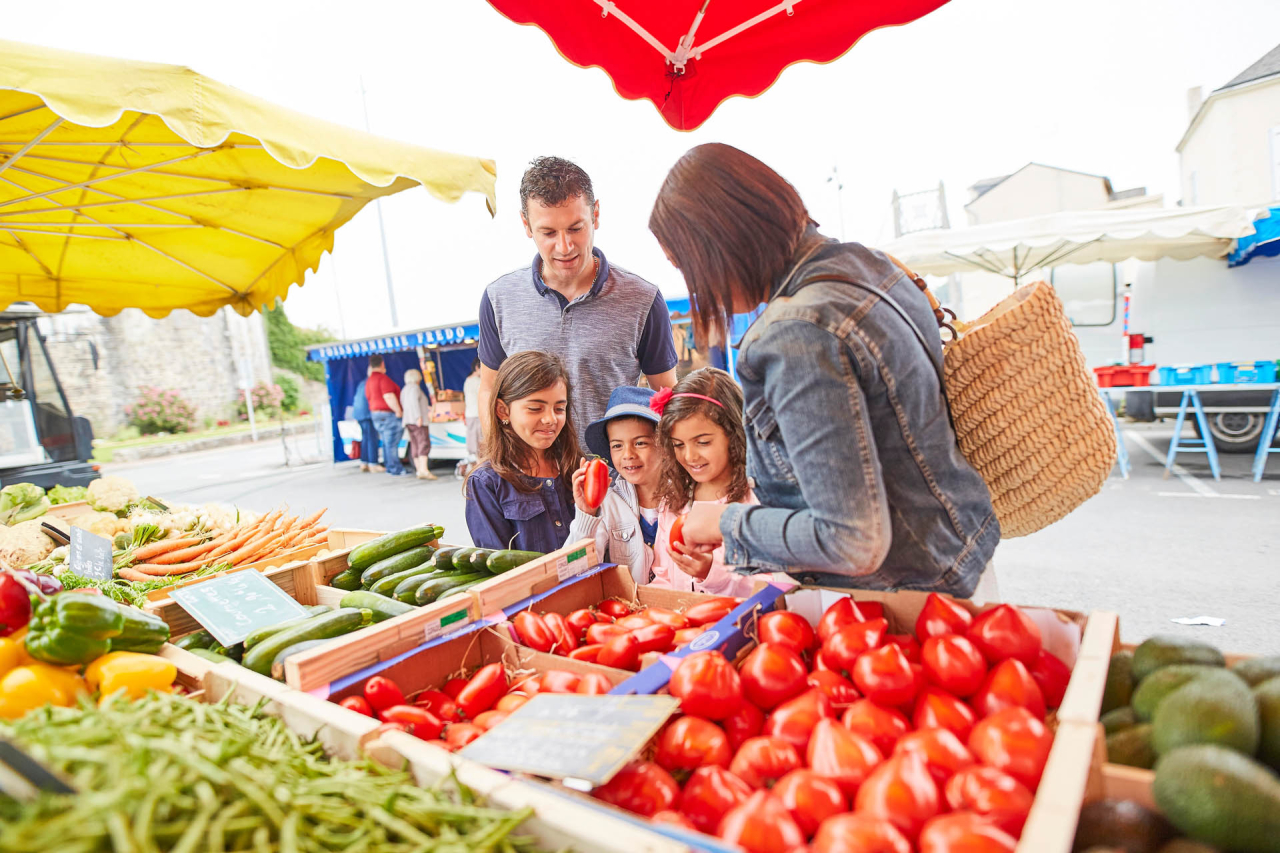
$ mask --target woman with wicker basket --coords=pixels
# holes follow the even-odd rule
[[[683,526],[686,543],[706,549],[723,544],[727,562],[749,572],[787,571],[807,584],[875,589],[920,589],[994,600],[994,580],[987,568],[1001,533],[986,484],[959,450],[941,385],[942,348],[939,336],[919,333],[938,326],[927,295],[888,256],[856,243],[843,244],[820,235],[794,187],[754,157],[724,144],[705,144],[688,151],[671,169],[655,202],[649,225],[670,260],[682,271],[692,298],[694,326],[699,336],[725,339],[731,316],[767,304],[741,341],[737,366],[745,397],[750,470],[761,506],[697,504]]]

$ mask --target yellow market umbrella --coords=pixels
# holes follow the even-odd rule
[[[438,198],[452,203],[469,191],[485,194],[491,215],[495,208],[495,164],[490,160],[445,153],[381,138],[284,109],[181,67],[96,57],[0,40],[0,308],[25,300],[50,313],[79,302],[106,316],[134,306],[157,318],[181,307],[206,317],[227,304],[244,315],[281,297],[318,265],[322,253],[333,248],[334,232],[370,201],[420,184]]]

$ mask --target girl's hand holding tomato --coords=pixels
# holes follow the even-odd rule
[[[718,547],[724,542],[720,529],[720,518],[728,505],[705,502],[694,502],[690,512],[684,516],[681,532],[683,542],[689,546]],[[677,528],[673,525],[671,539],[675,539]]]
[[[587,459],[583,458],[578,469],[574,473],[572,477],[573,498],[578,509],[589,515],[597,515],[607,493],[610,483],[609,466],[600,458]]]
[[[678,542],[672,542],[668,551],[674,563],[685,573],[698,580],[705,580],[709,574],[713,561],[713,556],[711,552],[700,552],[692,550],[689,545]]]

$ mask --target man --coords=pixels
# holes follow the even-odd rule
[[[571,378],[572,416],[582,443],[586,426],[604,414],[610,394],[617,387],[637,384],[643,374],[653,390],[675,386],[677,361],[669,314],[657,286],[609,262],[593,242],[599,219],[599,207],[589,176],[578,166],[559,157],[541,157],[532,161],[521,182],[521,221],[539,250],[531,266],[507,274],[488,285],[480,304],[480,374],[479,417],[487,433],[490,403],[498,369],[507,356],[526,350],[541,350],[560,356]]]
[[[352,405],[352,418],[357,421],[361,431],[360,470],[365,472],[372,471],[381,472],[387,470],[378,463],[379,438],[374,426],[366,394],[367,379],[362,381],[355,387]]]
[[[382,356],[375,354],[369,357],[369,374],[365,390],[373,422],[381,440],[386,471],[393,476],[399,476],[405,473],[399,457],[399,446],[404,429],[401,418],[400,387],[386,375],[386,367]]]
[[[471,367],[471,371],[464,383],[463,391],[465,405],[464,418],[465,422],[467,458],[464,462],[469,466],[477,461],[480,454],[483,434],[481,426],[480,413],[481,362],[475,358]]]

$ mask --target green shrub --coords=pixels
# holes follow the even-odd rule
[[[294,326],[288,319],[281,303],[277,301],[276,306],[264,312],[264,316],[272,362],[275,366],[289,370],[313,381],[324,381],[324,369],[320,362],[306,361],[306,346],[335,341],[333,334],[323,329],[314,330]]]
[[[250,391],[250,395],[254,406],[255,418],[272,418],[280,414],[284,393],[278,384],[268,384],[264,381],[258,381]],[[237,410],[240,420],[248,420],[248,414],[243,392],[237,397]]]
[[[185,432],[192,430],[195,424],[195,408],[175,390],[152,387],[145,387],[140,390],[138,399],[131,405],[125,407],[125,414],[130,424],[137,427],[142,434],[170,433]]]
[[[298,410],[300,402],[300,387],[297,381],[290,375],[281,373],[274,376],[275,383],[281,390],[283,394],[281,406],[285,412],[291,413]]]

